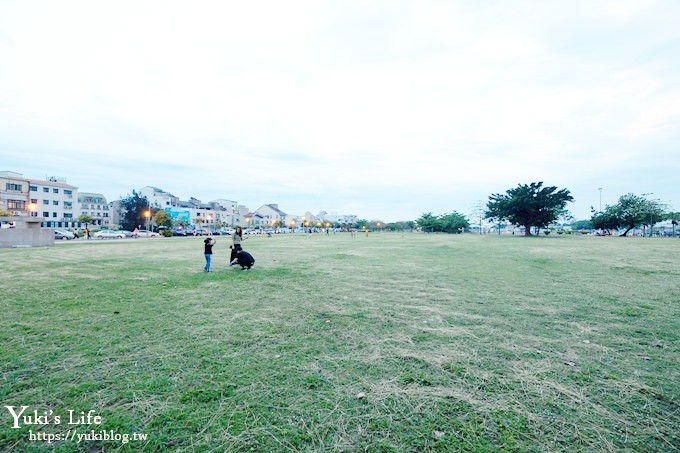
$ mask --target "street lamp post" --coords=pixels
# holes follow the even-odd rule
[[[151,214],[149,210],[148,210],[144,212],[144,216],[146,217],[146,229],[149,230],[150,218]]]
[[[652,221],[652,213],[651,209],[649,213],[650,215],[650,231],[649,236],[651,239],[653,230]],[[646,193],[640,194],[644,197],[655,194],[652,192],[649,193]],[[643,224],[643,237],[645,237],[645,233],[644,226]]]
[[[602,212],[602,187],[600,187],[599,189],[598,187],[599,193],[599,212]]]

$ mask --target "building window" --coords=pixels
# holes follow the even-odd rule
[[[49,212],[43,212],[43,217],[47,218],[48,216],[49,218]]]
[[[37,186],[30,186],[30,191],[37,192]]]
[[[38,200],[36,199],[31,199],[31,204],[37,204],[38,202]]]
[[[8,183],[6,183],[6,191],[16,191],[21,192],[22,190],[22,185],[18,184]]]
[[[45,187],[43,189],[44,194],[45,193],[49,193],[49,188]]]
[[[49,200],[43,200],[43,204],[45,205],[49,205]]]
[[[73,215],[69,213],[65,213],[67,214],[64,214],[64,218],[67,219],[72,219]]]
[[[57,213],[55,212],[53,212],[52,215],[53,218],[56,218],[57,217]]]
[[[53,188],[53,193],[57,194],[59,193],[59,189],[55,188]]]
[[[25,207],[25,202],[21,200],[8,200],[7,203],[8,209],[13,210],[23,210]]]
[[[57,200],[53,200],[53,205],[57,206],[59,205],[59,201]]]
[[[64,194],[68,195],[72,195],[72,191],[70,190],[64,190]]]

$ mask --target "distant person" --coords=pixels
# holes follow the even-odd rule
[[[232,241],[230,261],[231,263],[235,259],[238,251],[242,250],[241,242],[247,239],[247,235],[244,239],[243,231],[241,226],[236,226],[235,231],[232,237]]]
[[[91,237],[90,232],[88,228],[85,228],[84,233],[84,238],[89,239],[87,240],[91,239]]]
[[[229,266],[233,266],[237,264],[241,266],[242,271],[250,270],[254,264],[255,260],[253,256],[247,252],[243,250],[239,250],[236,254],[236,256]]]
[[[211,272],[211,261],[213,252],[212,250],[213,246],[216,242],[216,240],[211,238],[206,238],[204,241],[204,254],[206,263],[204,268],[204,272]]]
[[[73,232],[74,236],[74,239],[78,239],[79,237],[78,232],[75,228]]]

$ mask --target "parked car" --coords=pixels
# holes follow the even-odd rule
[[[180,236],[185,237],[188,235],[187,230],[178,228],[174,228],[171,230],[173,236]]]
[[[147,230],[138,230],[136,233],[136,237],[160,237],[160,234],[158,233]]]
[[[101,230],[93,234],[94,239],[95,238],[101,239],[108,238],[125,238],[126,236],[124,232],[117,230]]]
[[[127,237],[134,237],[134,233],[128,230],[118,230],[119,232],[124,234],[126,238]]]
[[[75,239],[75,235],[72,232],[54,229],[55,240],[68,240]]]
[[[204,229],[195,229],[193,233],[194,236],[197,236],[210,235],[210,233],[208,230]]]

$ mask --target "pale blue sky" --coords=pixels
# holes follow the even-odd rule
[[[588,218],[591,204],[598,208],[600,186],[603,204],[612,204],[624,192],[647,193],[680,210],[680,1],[312,1],[212,2],[146,1],[88,2],[0,1],[0,170],[12,170],[34,178],[56,175],[85,191],[103,192],[111,201],[149,184],[184,198],[231,198],[254,209],[269,202],[292,214],[324,210],[389,221],[418,218],[422,213],[469,212],[474,205],[519,184],[537,181],[570,189],[576,201],[568,207],[579,218]]]

